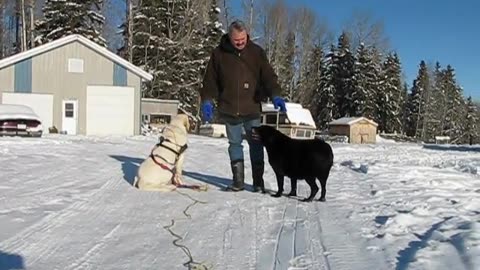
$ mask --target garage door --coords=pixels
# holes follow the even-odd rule
[[[135,117],[134,112],[134,104],[135,100],[134,95],[134,88],[128,87],[102,86],[87,86],[86,116],[86,131],[87,135],[134,135],[134,121]]]
[[[31,107],[34,111],[40,118],[42,121],[43,132],[44,134],[48,133],[48,128],[53,126],[53,95],[47,94],[16,93],[2,93],[2,103],[7,104],[12,104],[25,105]]]

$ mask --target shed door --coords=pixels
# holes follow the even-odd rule
[[[135,97],[134,92],[134,88],[130,87],[106,86],[87,86],[86,117],[86,135],[134,135],[134,120],[135,122],[134,107]]]
[[[365,144],[369,143],[369,138],[368,134],[360,134],[361,138],[361,144]]]
[[[77,100],[63,100],[62,105],[62,130],[71,135],[76,135],[77,133],[78,117],[78,104]]]
[[[53,95],[49,94],[18,93],[2,93],[2,104],[8,104],[25,105],[33,109],[33,110],[40,118],[42,122],[43,133],[45,134],[48,133],[48,128],[53,126]]]

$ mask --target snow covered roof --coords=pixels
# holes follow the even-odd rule
[[[291,123],[298,125],[305,125],[312,126],[316,128],[316,125],[314,120],[309,110],[302,107],[302,105],[297,103],[288,103],[287,101],[286,106],[287,111],[286,113],[288,118]],[[273,104],[266,103],[262,103],[262,112],[275,112],[278,110],[275,110]]]
[[[148,98],[142,98],[141,100],[145,102],[149,102],[162,103],[177,104],[181,101],[178,100],[170,99],[164,99]]]
[[[36,120],[41,122],[41,120],[39,117],[31,108],[24,105],[4,104],[0,104],[0,120],[11,119],[15,118]]]
[[[378,126],[379,125],[375,122],[367,118],[363,117],[344,117],[332,121],[328,124],[331,126],[334,125],[351,125],[362,120],[364,120],[376,126]]]
[[[286,106],[287,111],[293,109],[301,109],[303,108],[301,104],[297,103],[286,102],[285,104]],[[273,104],[269,103],[262,103],[262,111],[265,112],[270,111],[274,112],[276,111],[274,108]]]
[[[153,77],[153,75],[145,71],[105,48],[86,38],[78,34],[73,34],[68,36],[67,36],[20,53],[11,56],[4,59],[0,60],[0,69],[11,65],[26,59],[46,52],[76,41],[93,50],[114,62],[124,67],[130,71],[146,80],[151,81]]]

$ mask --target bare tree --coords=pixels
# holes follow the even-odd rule
[[[242,18],[246,23],[248,28],[252,31],[254,27],[253,25],[254,23],[254,17],[255,11],[254,7],[255,3],[255,0],[241,0],[242,11],[243,13],[243,18]]]
[[[126,24],[127,22],[126,29],[127,33],[126,34],[126,52],[127,60],[132,63],[133,59],[132,47],[133,45],[133,0],[127,0],[126,5]]]
[[[27,38],[27,34],[26,29],[27,31],[26,22],[25,4],[25,0],[20,0],[21,18],[22,29],[21,36],[21,51],[25,51],[27,48],[27,41],[26,43]]]
[[[263,34],[265,46],[267,53],[268,58],[274,63],[274,68],[277,73],[279,68],[276,64],[280,63],[280,57],[282,50],[282,45],[283,45],[287,35],[289,27],[289,10],[284,0],[277,0],[273,3],[269,3],[265,0],[263,7],[264,15],[262,19],[263,23]]]
[[[361,43],[364,43],[368,47],[375,47],[382,53],[387,51],[389,47],[389,40],[384,31],[384,23],[380,20],[375,20],[371,13],[362,11],[354,11],[349,22],[348,20],[345,27],[346,32],[350,34],[352,45],[352,50],[356,50]]]
[[[319,44],[324,50],[328,50],[333,42],[335,42],[335,35],[334,33],[329,26],[328,22],[325,18],[321,17],[317,17],[316,19],[316,23],[315,27],[313,31],[314,31],[312,38],[312,44]]]
[[[297,25],[296,25],[298,40],[298,47],[296,53],[296,61],[295,65],[297,78],[294,91],[294,101],[302,104],[307,107],[312,101],[313,94],[316,89],[313,90],[311,82],[315,78],[308,78],[307,75],[309,69],[312,62],[311,56],[318,54],[318,51],[314,51],[316,46],[321,48],[325,51],[329,49],[332,42],[333,33],[329,28],[327,21],[318,17],[318,16],[309,9],[302,8],[297,11],[296,16]]]
[[[230,4],[229,6],[230,1],[228,0],[219,0],[218,4],[220,4],[220,7],[223,12],[222,20],[222,24],[226,26],[228,26],[230,22]]]
[[[30,30],[29,28],[30,35],[29,40],[30,38],[30,48],[36,47],[35,46],[35,14],[34,9],[36,0],[30,0],[29,5],[29,12]]]
[[[253,39],[257,39],[258,37],[259,31],[258,27],[260,23],[260,15],[261,7],[260,9],[261,3],[257,0],[242,0],[243,20],[246,22],[251,34]]]
[[[43,17],[43,12],[42,8],[44,7],[45,3],[46,0],[35,0],[34,3],[34,12],[35,18],[39,18]]]
[[[5,26],[4,21],[5,21],[4,16],[4,9],[5,5],[4,0],[0,0],[0,59],[4,58],[4,35],[5,31],[4,30]]]
[[[296,66],[298,66],[298,80],[301,81],[306,65],[308,56],[312,48],[314,37],[316,31],[317,21],[317,17],[315,13],[311,10],[305,7],[299,7],[295,12],[294,19],[296,36],[298,42],[296,54]]]

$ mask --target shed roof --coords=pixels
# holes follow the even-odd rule
[[[121,57],[110,51],[106,48],[101,46],[90,40],[78,34],[73,34],[39,46],[23,52],[13,55],[4,59],[0,60],[0,69],[11,65],[21,61],[35,56],[60,47],[67,44],[77,41],[114,62],[124,67],[133,73],[139,76],[148,81],[152,80],[153,75],[134,65]]]
[[[142,98],[142,102],[146,102],[161,103],[175,104],[179,104],[180,102],[179,100],[169,99],[164,99],[148,98]]]
[[[334,125],[347,125],[349,126],[362,120],[364,120],[370,123],[375,126],[378,126],[378,124],[372,120],[369,119],[364,117],[344,117],[332,121],[328,124],[331,126]]]

